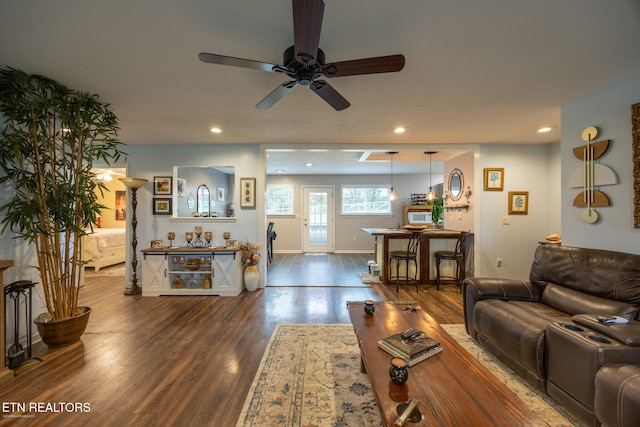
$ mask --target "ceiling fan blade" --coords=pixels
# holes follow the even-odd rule
[[[324,4],[322,0],[292,0],[293,11],[294,45],[296,59],[303,64],[312,64],[316,62],[323,16]]]
[[[339,111],[343,110],[349,107],[351,104],[331,86],[327,82],[323,80],[315,80],[310,86],[311,90],[315,92],[318,95],[336,110]]]
[[[322,69],[322,74],[327,77],[336,77],[380,73],[398,72],[403,69],[405,62],[405,58],[402,54],[353,60],[331,63],[324,65]]]
[[[290,92],[298,85],[297,81],[288,81],[280,85],[255,106],[260,109],[268,109]]]
[[[202,61],[208,63],[233,66],[247,68],[270,72],[287,72],[286,68],[280,65],[257,61],[220,55],[208,53],[200,53],[198,58]]]

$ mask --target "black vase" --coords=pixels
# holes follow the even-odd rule
[[[374,313],[375,310],[374,301],[370,300],[366,300],[365,302],[364,300],[364,309],[365,313],[370,315]]]
[[[407,381],[409,373],[407,366],[407,362],[401,358],[395,357],[391,359],[389,372],[391,379],[395,384],[402,385]]]

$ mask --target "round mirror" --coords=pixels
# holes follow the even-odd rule
[[[460,199],[462,195],[462,190],[464,182],[463,179],[463,175],[461,171],[456,168],[451,173],[449,179],[449,192],[451,200],[455,201]]]
[[[200,216],[207,217],[210,215],[210,192],[208,187],[204,184],[197,187],[196,206],[196,216]]]

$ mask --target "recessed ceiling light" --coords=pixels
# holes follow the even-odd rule
[[[309,167],[314,165],[312,164],[314,163],[309,162],[306,162],[305,165]]]
[[[403,127],[398,127],[394,129],[394,133],[401,134],[399,133],[403,133],[405,132],[405,128]]]
[[[221,133],[221,129],[217,127],[213,127],[209,130],[213,133]]]
[[[552,127],[543,127],[539,129],[538,130],[537,132],[541,133],[545,133],[551,131],[552,129]]]
[[[278,173],[284,173],[284,170],[280,169],[279,169],[274,172]]]

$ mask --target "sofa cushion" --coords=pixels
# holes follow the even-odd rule
[[[636,316],[638,309],[636,305],[625,302],[599,297],[551,283],[546,286],[542,294],[541,302],[562,311],[573,315],[585,313],[596,313],[610,315],[619,315],[630,319]]]
[[[640,255],[630,254],[605,250],[552,245],[540,245],[536,250],[530,273],[530,281],[544,289],[548,284],[553,283],[604,298],[628,302],[637,306],[640,305]]]
[[[571,320],[569,315],[553,308],[537,302],[513,301],[505,301],[493,299],[478,301],[474,308],[474,323],[478,334],[495,344],[512,360],[502,360],[516,371],[522,372],[522,368],[527,370],[527,377],[532,375],[538,380],[545,380],[545,330],[548,323]],[[522,365],[518,367],[515,363]]]

